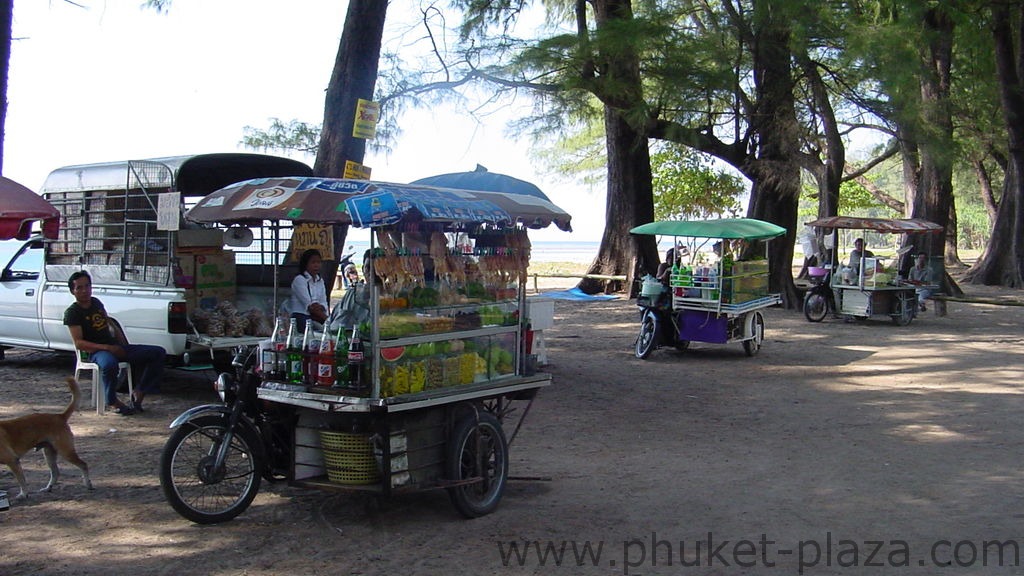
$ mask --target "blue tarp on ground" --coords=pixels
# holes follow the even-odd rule
[[[608,295],[600,294],[590,295],[585,293],[578,288],[575,287],[568,290],[560,291],[542,292],[540,296],[553,299],[575,301],[601,301],[615,299],[619,297],[615,295]]]

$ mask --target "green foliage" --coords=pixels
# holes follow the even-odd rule
[[[854,181],[846,181],[841,184],[840,188],[838,212],[843,215],[859,215],[885,217],[900,217],[890,209],[878,201],[865,187]]]
[[[284,122],[277,118],[272,118],[270,127],[266,129],[260,129],[250,126],[245,127],[241,144],[248,148],[261,150],[294,151],[315,155],[319,144],[320,134],[320,126],[294,120]]]
[[[741,209],[739,198],[745,191],[744,181],[739,177],[714,168],[709,157],[695,152],[691,149],[676,145],[665,145],[656,149],[651,156],[654,192],[655,218],[659,220],[713,218],[727,215],[736,217]]]

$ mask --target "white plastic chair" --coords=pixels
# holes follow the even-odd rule
[[[102,374],[98,364],[87,360],[89,353],[77,349],[76,358],[75,379],[79,380],[80,372],[87,370],[92,372],[92,400],[95,405],[97,414],[102,416],[105,412],[106,402],[102,379]],[[111,332],[121,344],[127,344],[127,340],[119,323],[112,318],[107,317]],[[118,362],[119,371],[127,371],[127,378],[129,398],[133,398],[134,389],[132,371],[128,362]]]

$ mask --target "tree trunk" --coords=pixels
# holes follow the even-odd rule
[[[769,244],[770,278],[770,291],[781,293],[784,307],[791,309],[800,308],[802,299],[793,282],[792,265],[796,235],[798,201],[800,189],[800,172],[798,157],[800,147],[798,122],[796,118],[789,44],[790,32],[786,18],[774,13],[768,2],[758,13],[753,50],[753,67],[757,104],[754,118],[757,134],[753,141],[758,142],[757,157],[744,171],[753,182],[749,215],[784,227],[787,231],[785,236],[773,239]]]
[[[991,178],[985,165],[982,159],[974,158],[970,161],[973,167],[980,187],[982,201],[985,207],[989,222],[989,231],[991,231],[997,216],[998,209],[998,205],[994,197]]]
[[[953,127],[950,100],[952,45],[954,23],[941,5],[933,7],[926,12],[922,22],[926,43],[921,49],[920,100],[919,133],[928,135],[916,141],[920,162],[920,176],[911,207],[912,217],[925,219],[939,224],[945,231],[949,232],[952,203]],[[913,253],[927,253],[933,255],[946,255],[947,234],[911,234],[906,242],[914,247]],[[941,277],[942,292],[950,294],[960,291],[947,273]],[[934,303],[937,314],[946,315],[945,300]],[[905,262],[900,269],[909,268]]]
[[[1017,6],[1017,13],[1012,21],[1008,4],[993,2],[991,6],[997,75],[999,84],[1001,104],[1009,140],[1009,155],[1002,197],[989,243],[978,262],[965,276],[965,280],[972,283],[1024,288],[1024,201],[1024,182],[1021,177],[1024,172],[1024,119],[1020,116],[1024,108],[1024,96],[1018,66],[1024,65],[1024,49],[1019,38],[1015,38],[1011,22],[1019,22],[1024,15],[1024,6]]]
[[[654,217],[653,188],[647,135],[629,124],[623,115],[628,108],[644,101],[638,56],[629,48],[611,52],[603,52],[596,55],[596,60],[601,63],[602,74],[588,79],[601,83],[607,82],[616,92],[605,104],[605,121],[607,156],[607,179],[606,224],[598,254],[588,270],[588,274],[609,275],[626,275],[626,283],[585,278],[577,285],[585,293],[609,292],[627,289],[633,294],[634,279],[639,272],[655,273],[659,262],[655,238],[651,236],[635,236],[629,233],[630,228],[652,221]],[[599,0],[594,3],[595,24],[600,33],[610,22],[631,20],[633,16],[631,0]]]
[[[957,227],[958,227],[956,206],[955,201],[950,203],[950,211],[948,225],[945,234],[944,259],[946,267],[953,266],[959,267],[964,264],[959,258],[957,245],[958,237]]]
[[[927,12],[924,22],[926,37],[931,38],[922,55],[924,70],[921,76],[922,125],[928,130],[928,137],[919,141],[921,168],[921,179],[913,205],[912,217],[923,218],[936,223],[948,230],[952,199],[952,174],[953,126],[950,108],[950,68],[952,60],[952,39],[954,23],[941,8],[933,8]],[[945,254],[946,235],[918,235],[914,242],[917,247],[934,255]]]
[[[629,233],[629,229],[654,220],[654,207],[649,152],[646,137],[639,134],[614,110],[606,108],[605,115],[606,141],[608,162],[607,176],[606,224],[598,254],[588,270],[588,274],[612,275],[626,275],[626,283],[584,278],[578,286],[583,292],[590,293],[618,291],[627,288],[632,293],[635,278],[645,272],[654,274],[660,262],[655,237],[647,235],[637,236]]]
[[[3,163],[6,119],[8,104],[7,98],[9,69],[11,49],[13,12],[13,0],[0,0],[0,31],[4,36],[0,43],[0,174],[3,174]]]
[[[388,5],[386,0],[350,0],[334,68],[326,90],[324,119],[314,169],[315,174],[326,177],[343,177],[346,160],[362,163],[365,155],[366,144],[364,139],[352,137],[358,99],[372,100],[376,83],[384,25]],[[344,245],[348,227],[341,225],[332,227],[335,248],[339,255]],[[324,278],[335,278],[337,271],[337,262],[325,263],[323,272]]]
[[[905,122],[897,119],[897,139],[899,143],[902,172],[902,179],[904,191],[904,199],[902,212],[905,217],[911,217],[920,181],[920,159],[915,130]]]
[[[837,216],[840,188],[846,167],[845,156],[845,147],[828,91],[815,62],[805,53],[801,53],[797,59],[812,89],[814,109],[819,119],[825,138],[823,154],[825,159],[810,172],[816,179],[819,194],[818,199],[818,218]]]

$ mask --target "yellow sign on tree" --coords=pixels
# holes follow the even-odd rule
[[[292,259],[296,262],[300,260],[302,253],[309,249],[317,249],[324,260],[334,260],[333,238],[330,225],[326,225],[310,223],[301,223],[294,225],[291,244],[292,252]]]
[[[343,177],[347,179],[352,179],[369,180],[371,175],[371,168],[356,162],[350,160],[346,160],[344,170]]]
[[[353,137],[358,138],[371,139],[375,138],[376,128],[380,114],[380,107],[379,103],[374,102],[358,98],[353,127]]]

